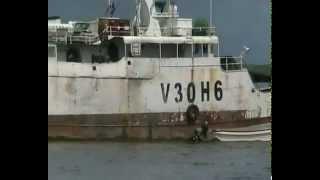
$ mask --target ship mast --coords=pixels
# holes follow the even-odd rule
[[[210,0],[210,27],[214,26],[213,25],[213,21],[212,23],[213,17],[213,0]]]
[[[115,2],[112,0],[108,0],[107,4],[106,15],[108,17],[113,17],[114,14],[116,9]]]

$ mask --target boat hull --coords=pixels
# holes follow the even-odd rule
[[[271,121],[271,117],[250,119],[228,119],[227,115],[231,116],[237,112],[228,112],[220,113],[225,115],[223,119],[210,119],[209,112],[200,112],[199,118],[195,123],[191,124],[186,121],[181,121],[181,117],[176,113],[158,113],[140,114],[96,115],[88,115],[48,116],[48,138],[55,138],[78,139],[107,139],[132,140],[136,139],[141,140],[163,140],[186,139],[190,138],[192,136],[195,129],[200,127],[202,121],[206,119],[209,120],[209,128],[212,129],[237,128],[245,127],[267,123]],[[181,116],[185,116],[184,112]],[[213,113],[220,114],[215,112]]]
[[[94,139],[185,139],[193,135],[194,129],[199,127],[202,122],[207,120],[211,129],[227,127],[233,128],[242,127],[271,121],[269,105],[264,101],[271,96],[254,91],[254,86],[246,69],[234,71],[223,71],[218,63],[218,58],[197,58],[194,62],[190,59],[179,60],[173,59],[124,59],[114,64],[84,64],[57,62],[48,63],[48,134],[49,138]],[[189,106],[196,106],[198,111],[197,120],[190,123],[188,112]],[[94,66],[95,71],[91,72]],[[126,64],[130,61],[131,65]]]
[[[271,130],[264,130],[262,131],[258,131],[240,132],[223,131],[217,132],[216,131],[215,136],[218,140],[223,141],[271,141]]]

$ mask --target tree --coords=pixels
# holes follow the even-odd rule
[[[209,24],[207,19],[205,18],[198,18],[197,20],[196,18],[194,22],[193,20],[193,36],[207,36],[208,34],[208,30]]]

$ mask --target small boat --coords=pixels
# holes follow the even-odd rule
[[[271,129],[266,129],[268,130],[247,131],[218,131],[214,132],[216,138],[221,141],[271,141]]]

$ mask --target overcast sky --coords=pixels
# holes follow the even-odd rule
[[[270,25],[270,0],[213,0],[213,22],[217,29],[218,35],[220,39],[220,49],[221,55],[231,55],[235,56],[239,55],[244,45],[252,49],[247,56],[247,62],[253,64],[264,64],[269,61],[270,53],[271,30]],[[105,9],[107,0],[48,0],[48,16],[60,16],[64,21],[82,19],[94,19],[99,16],[104,16]],[[180,16],[194,19],[202,17],[209,19],[210,11],[210,0],[176,0],[179,7]],[[116,0],[119,5],[119,7],[114,15],[121,18],[133,18],[135,9],[134,4],[135,0]]]

